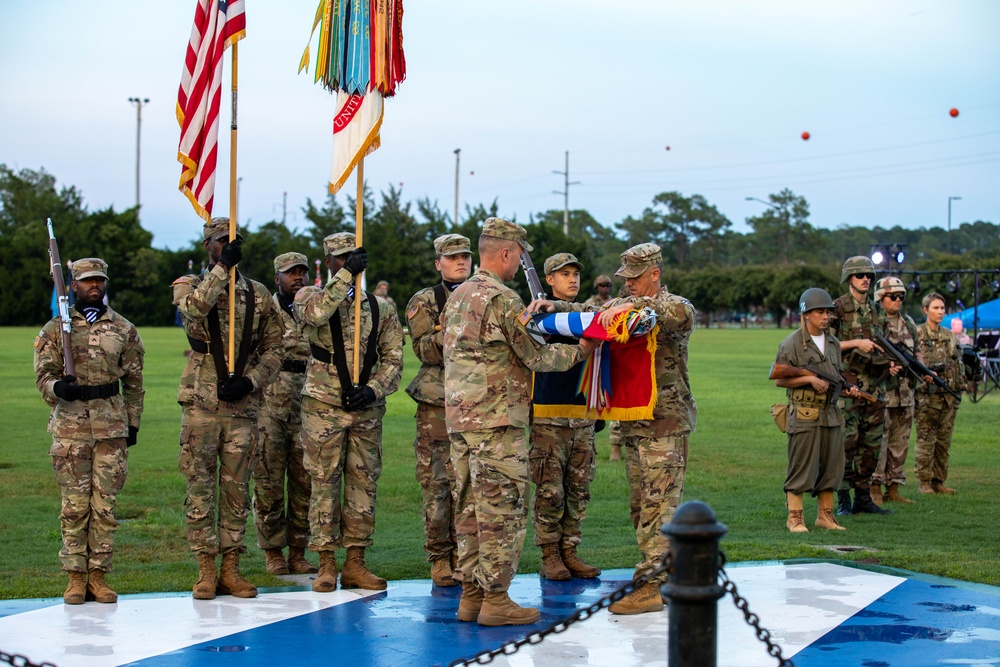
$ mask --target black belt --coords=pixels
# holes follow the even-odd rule
[[[302,360],[297,360],[285,359],[282,364],[281,370],[294,373],[306,373],[306,361]]]
[[[208,343],[203,341],[194,339],[189,336],[188,338],[189,344],[192,350],[199,353],[204,354],[208,354],[209,350]]]
[[[310,348],[312,357],[324,363],[328,364],[332,363],[332,354],[326,349],[310,343]]]
[[[81,393],[80,400],[88,401],[98,399],[103,399],[118,395],[120,390],[120,384],[117,380],[107,384],[91,386],[80,386]]]

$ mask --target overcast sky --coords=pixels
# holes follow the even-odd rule
[[[846,225],[946,226],[949,196],[963,197],[952,205],[952,223],[1000,219],[1000,3],[995,0],[740,0],[688,2],[661,0],[407,0],[403,25],[408,77],[386,107],[381,149],[365,160],[367,182],[377,192],[401,183],[405,201],[428,197],[450,214],[455,204],[455,148],[461,148],[460,198],[463,206],[498,200],[500,213],[527,222],[530,214],[562,207],[564,153],[570,152],[570,207],[586,209],[606,226],[642,212],[656,194],[670,190],[703,195],[745,232],[745,218],[763,211],[760,200],[786,187],[809,200],[813,225],[830,228]],[[125,209],[135,204],[136,112],[128,97],[150,98],[142,116],[141,219],[157,246],[179,247],[200,236],[200,220],[179,190],[175,105],[183,58],[194,15],[195,0],[130,3],[49,1],[0,3],[0,161],[15,169],[43,169],[81,191],[89,208]],[[295,69],[308,37],[317,0],[247,0],[247,38],[239,43],[239,161],[241,222],[254,226],[281,217],[286,192],[288,225],[303,228],[306,197],[321,205],[329,178],[334,98]],[[228,213],[228,157],[221,157],[214,213]],[[228,152],[228,84],[219,135]],[[338,197],[354,191],[353,179]]]

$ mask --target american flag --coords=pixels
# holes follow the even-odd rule
[[[179,188],[189,199],[199,215],[206,220],[211,219],[214,197],[214,186],[218,147],[218,128],[222,81],[224,49],[245,36],[245,21],[244,0],[198,0],[192,32],[186,53],[176,112],[181,131],[177,160],[183,165]]]

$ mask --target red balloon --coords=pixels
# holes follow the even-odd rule
[[[956,108],[951,108],[949,112],[950,116],[954,118],[958,116],[960,111]]]
[[[670,151],[670,147],[668,144],[665,148],[666,151]]]
[[[801,138],[806,141],[810,139],[811,134],[807,131],[802,133]]]

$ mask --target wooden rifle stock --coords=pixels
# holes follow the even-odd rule
[[[53,277],[61,326],[64,369],[64,375],[76,376],[75,365],[72,354],[72,344],[71,339],[72,321],[68,311],[69,307],[69,298],[64,279],[57,241],[54,235],[53,225],[51,218],[47,218],[47,226],[49,238],[50,269]]]
[[[531,295],[531,300],[543,300],[548,298],[539,278],[537,272],[527,251],[522,251],[520,258],[520,263],[525,275]]]
[[[828,382],[831,389],[841,387],[835,394],[839,395],[845,390],[857,388],[861,398],[874,404],[879,401],[878,397],[862,390],[855,385],[848,382],[841,377],[828,374],[821,371],[784,364],[773,363],[768,379],[788,379],[798,377],[818,377]],[[831,396],[831,400],[835,400],[836,396]]]

